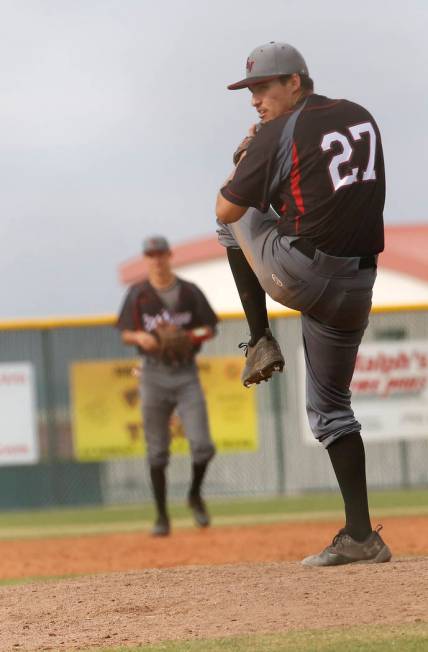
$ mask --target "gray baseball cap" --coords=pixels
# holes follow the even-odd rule
[[[144,255],[147,255],[151,253],[158,252],[163,252],[170,251],[170,247],[168,242],[166,238],[162,236],[152,236],[147,238],[143,241],[143,245],[142,250]]]
[[[292,46],[286,43],[272,41],[254,49],[247,58],[246,67],[246,78],[227,86],[228,90],[234,90],[241,89],[260,82],[274,79],[282,75],[287,75],[295,73],[309,75],[305,61],[300,53]]]

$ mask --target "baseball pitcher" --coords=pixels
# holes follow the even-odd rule
[[[378,530],[373,531],[369,516],[365,469],[365,453],[359,425],[351,406],[350,384],[360,343],[367,325],[377,268],[377,257],[384,247],[383,212],[385,193],[384,163],[379,129],[372,115],[362,106],[344,99],[332,99],[316,93],[304,57],[290,44],[271,42],[253,49],[247,60],[245,78],[229,86],[230,90],[249,89],[252,104],[258,115],[258,125],[252,127],[234,155],[235,167],[218,194],[216,207],[220,241],[227,249],[228,258],[249,325],[251,336],[242,380],[246,386],[270,378],[275,371],[282,371],[284,360],[278,344],[270,332],[265,299],[266,293],[279,303],[300,311],[307,378],[307,412],[313,435],[327,449],[344,499],[346,523],[325,550],[304,560],[305,565],[326,566],[358,562],[386,562],[392,557]]]

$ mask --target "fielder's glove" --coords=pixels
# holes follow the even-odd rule
[[[235,166],[237,166],[244,152],[246,152],[253,138],[253,136],[246,136],[240,144],[235,151],[233,155],[233,162]]]
[[[242,156],[247,150],[254,137],[259,130],[262,126],[262,123],[258,123],[250,129],[249,133],[243,140],[240,144],[235,151],[233,155],[233,162],[236,167],[240,161]]]
[[[152,334],[158,339],[159,347],[158,355],[164,363],[175,366],[188,362],[192,359],[194,351],[194,346],[188,333],[183,329],[171,324],[160,324]]]

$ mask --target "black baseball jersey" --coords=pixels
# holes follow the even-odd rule
[[[122,330],[142,330],[148,332],[154,331],[160,323],[171,323],[188,330],[202,326],[209,326],[214,329],[219,320],[207,300],[205,296],[195,284],[176,277],[179,288],[177,307],[172,311],[162,301],[159,295],[148,280],[142,282],[131,287],[126,296],[117,321],[117,329]],[[139,350],[142,354],[147,355],[145,351]],[[200,347],[195,347],[196,352]]]
[[[283,235],[307,237],[324,253],[339,256],[363,256],[380,253],[384,246],[383,211],[385,196],[385,177],[381,137],[375,121],[368,111],[359,105],[343,99],[336,100],[315,94],[311,94],[295,106],[293,110],[263,125],[252,141],[233,178],[221,191],[227,200],[240,206],[251,206],[265,213],[271,204],[279,216],[278,229]]]

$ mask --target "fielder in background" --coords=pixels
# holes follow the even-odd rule
[[[205,527],[209,525],[209,516],[201,494],[202,484],[210,461],[216,453],[210,434],[205,400],[200,383],[195,358],[201,347],[202,342],[213,337],[216,331],[217,318],[207,300],[198,287],[177,277],[171,269],[171,250],[165,237],[157,236],[143,241],[143,252],[148,268],[148,279],[130,288],[125,299],[117,324],[125,344],[135,346],[142,357],[141,391],[144,435],[146,440],[151,481],[157,512],[157,518],[152,531],[153,536],[167,536],[170,532],[170,522],[167,507],[166,470],[169,460],[170,434],[170,419],[176,408],[190,445],[192,460],[192,478],[188,495],[188,502],[198,526]]]
[[[307,413],[314,436],[327,449],[345,504],[346,523],[325,550],[302,561],[307,566],[326,566],[358,562],[386,562],[391,558],[390,550],[370,522],[367,494],[364,445],[360,433],[361,427],[351,408],[350,384],[360,343],[368,321],[379,253],[384,248],[383,215],[385,184],[382,146],[378,126],[369,112],[353,102],[328,98],[313,92],[313,83],[304,59],[295,48],[285,43],[270,42],[255,49],[247,59],[245,79],[230,85],[229,90],[248,88],[260,122],[252,127],[234,155],[235,168],[219,192],[216,206],[220,242],[226,247],[230,266],[240,295],[251,333],[242,381],[247,386],[270,378],[274,371],[282,371],[284,360],[279,346],[270,331],[266,309],[266,293],[279,303],[300,311],[307,378]]]

